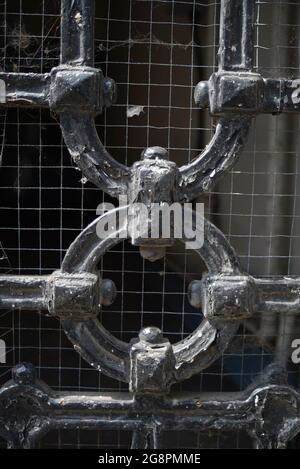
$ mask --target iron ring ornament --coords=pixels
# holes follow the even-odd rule
[[[139,345],[135,340],[131,345],[118,340],[105,330],[97,318],[91,318],[86,320],[62,320],[61,323],[68,337],[85,360],[93,366],[112,377],[122,381],[129,382],[132,375],[130,368],[135,361],[131,355],[136,352],[142,357],[144,349],[148,347],[149,351],[158,351],[156,358],[159,362],[159,354],[162,350],[162,359],[164,370],[162,377],[167,375],[167,387],[174,382],[184,380],[212,364],[224,350],[237,330],[238,324],[234,321],[222,321],[221,317],[215,322],[204,319],[196,330],[188,337],[182,341],[172,346],[162,336],[160,331],[152,328],[141,331]],[[120,241],[120,237],[124,238],[127,228],[125,223],[116,231],[106,238],[100,239],[97,234],[97,226],[99,218],[83,231],[71,246],[62,264],[61,269],[63,273],[73,274],[84,273],[96,273],[99,261],[103,255]],[[240,275],[238,259],[223,234],[213,225],[208,221],[204,220],[204,245],[195,251],[196,255],[203,259],[211,275],[220,275],[235,276]],[[150,370],[149,363],[149,355],[145,351],[145,369]],[[122,211],[127,211],[127,206],[116,210],[118,217],[122,218]],[[102,223],[105,224],[105,218],[112,216],[110,212],[103,215]],[[187,228],[185,232],[188,240],[191,234]],[[143,367],[142,358],[139,365]],[[195,230],[195,225],[189,228]]]
[[[188,289],[189,303],[202,311],[203,318],[196,330],[179,343],[171,344],[157,328],[142,329],[138,338],[126,343],[119,340],[103,327],[98,317],[102,305],[111,305],[117,291],[112,281],[102,279],[97,266],[105,253],[128,235],[127,220],[107,236],[98,237],[97,225],[116,213],[121,220],[126,206],[103,215],[86,228],[71,245],[59,270],[48,276],[0,276],[0,309],[20,308],[43,311],[59,319],[66,334],[76,349],[90,365],[115,379],[128,383],[131,395],[119,396],[86,395],[56,394],[36,379],[33,367],[25,364],[15,368],[12,380],[0,390],[0,421],[8,426],[1,425],[0,433],[12,447],[29,447],[51,428],[118,428],[120,422],[133,431],[133,447],[159,446],[159,426],[174,428],[174,418],[169,418],[170,410],[180,417],[176,425],[185,428],[189,426],[217,429],[231,428],[233,423],[243,426],[256,438],[260,447],[285,444],[300,428],[299,395],[278,378],[277,368],[267,384],[257,383],[256,391],[248,390],[231,400],[215,397],[200,404],[195,398],[179,400],[167,395],[172,384],[185,380],[211,365],[225,350],[237,331],[241,320],[251,317],[254,312],[267,314],[277,312],[300,314],[300,280],[296,277],[255,278],[241,272],[237,256],[225,237],[212,223],[204,219],[204,244],[194,252],[205,262],[208,271],[201,280],[192,282]],[[293,101],[294,83],[288,80],[264,79],[259,73],[253,73],[254,27],[255,0],[221,0],[219,68],[207,82],[200,82],[195,88],[195,102],[202,108],[209,108],[212,116],[218,119],[213,138],[203,152],[192,162],[180,168],[170,160],[167,150],[159,147],[145,148],[142,159],[129,168],[114,159],[100,141],[95,124],[95,117],[116,101],[116,83],[94,67],[94,30],[95,0],[61,0],[61,65],[44,74],[0,73],[0,78],[5,84],[5,99],[1,100],[0,106],[46,107],[58,116],[66,145],[75,163],[92,183],[114,197],[127,194],[129,207],[136,203],[144,203],[148,207],[153,203],[167,204],[188,202],[208,190],[217,178],[234,165],[246,140],[253,116],[260,113],[300,112],[300,104]],[[152,261],[161,258],[173,240],[156,239],[153,245],[129,233],[131,243],[140,247],[142,256]],[[262,417],[268,399],[280,415],[277,441]],[[143,420],[144,413],[150,420],[146,426]],[[186,229],[183,243],[190,239]],[[192,224],[189,228],[193,232],[199,228]],[[27,408],[33,409],[34,420]]]
[[[6,84],[5,106],[47,107],[60,118],[60,124],[67,147],[76,164],[90,181],[113,196],[128,194],[128,205],[142,202],[148,207],[153,203],[165,204],[182,203],[193,199],[202,192],[208,190],[214,180],[234,163],[245,140],[250,126],[251,116],[232,113],[220,117],[213,139],[203,152],[191,163],[180,168],[170,160],[167,150],[159,147],[147,148],[142,155],[142,159],[129,168],[114,160],[100,141],[95,125],[95,116],[114,103],[116,96],[116,87],[113,80],[104,78],[102,71],[94,67],[94,32],[95,2],[83,0],[62,0],[61,40],[61,65],[53,69],[47,74],[0,74]],[[97,221],[85,230],[70,248],[60,271],[47,278],[1,278],[3,291],[0,303],[1,309],[11,304],[44,309],[59,317],[68,336],[90,364],[121,380],[130,382],[136,391],[140,385],[133,385],[133,362],[137,368],[142,367],[138,357],[143,355],[142,346],[125,344],[112,337],[95,318],[96,304],[109,302],[110,292],[104,289],[107,284],[94,273],[97,260],[117,242],[116,234],[100,240],[95,235]],[[167,375],[166,388],[173,382],[183,380],[211,364],[225,348],[237,329],[236,321],[223,321],[222,314],[205,320],[191,336],[175,346],[165,343],[165,351],[170,370],[166,371],[162,362],[162,375]],[[219,72],[230,70],[234,73],[248,72],[252,69],[254,1],[223,0],[220,33]],[[240,275],[237,258],[222,234],[206,220],[204,246],[196,252],[204,259],[211,275]],[[152,261],[164,256],[166,247],[172,239],[165,242],[157,238],[154,246],[150,246],[142,240],[131,236],[132,244],[140,246],[141,254]],[[150,345],[152,341],[163,341],[159,332],[151,331],[141,333],[140,342]],[[21,285],[24,295],[19,301],[14,301],[12,285]],[[197,87],[196,94],[206,100],[207,83]],[[26,302],[24,293],[32,288],[36,293]],[[237,5],[241,13],[242,21],[235,21]],[[233,34],[229,33],[227,20],[232,22]],[[227,51],[235,49],[234,56]],[[159,349],[158,344],[152,344],[154,348]]]

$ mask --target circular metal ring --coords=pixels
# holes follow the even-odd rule
[[[87,362],[97,369],[114,378],[125,382],[129,382],[130,352],[131,345],[117,339],[104,328],[98,319],[87,319],[86,321],[68,320],[61,320],[62,327],[75,348]],[[62,265],[62,271],[70,273],[87,272],[94,273],[101,258],[106,252],[121,241],[127,238],[127,227],[126,216],[128,205],[106,213],[97,219],[82,232],[69,248]],[[216,360],[226,348],[238,328],[237,322],[227,321],[210,322],[205,318],[196,330],[185,339],[172,345],[175,359],[174,381],[182,381],[206,368]],[[203,246],[194,252],[202,258],[211,274],[239,274],[240,270],[238,260],[234,251],[227,241],[224,235],[212,224],[204,219],[204,241]],[[111,233],[107,237],[99,238],[97,234],[97,226],[100,221],[103,226],[110,216],[118,217],[121,222],[119,229]],[[193,223],[185,232],[184,242],[191,239],[190,231],[199,229]]]

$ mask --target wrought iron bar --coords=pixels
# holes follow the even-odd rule
[[[95,7],[95,0],[62,0],[61,5],[61,16],[62,20],[61,25],[61,63],[72,66],[83,66],[94,67],[94,29]]]
[[[75,319],[96,317],[99,313],[101,304],[109,305],[114,301],[116,293],[116,288],[114,284],[111,280],[101,280],[99,275],[85,272],[79,273],[69,274],[58,271],[49,276],[16,276],[12,275],[0,276],[0,309],[22,309],[36,311],[44,310],[51,315],[63,318]]]
[[[2,80],[3,85],[0,89],[1,98],[0,102],[7,107],[49,107],[51,76],[50,74],[20,73],[0,73],[0,80]]]
[[[244,430],[255,440],[258,448],[284,448],[290,440],[294,438],[300,430],[300,392],[287,385],[275,366],[272,371],[282,379],[272,378],[272,373],[267,373],[269,383],[259,380],[243,392],[199,394],[186,393],[179,395],[158,396],[148,395],[134,395],[127,393],[87,393],[83,394],[75,393],[55,392],[43,383],[35,378],[35,369],[29,364],[20,364],[13,371],[13,380],[8,382],[0,391],[0,436],[6,440],[10,448],[33,448],[49,431],[60,429],[105,430],[125,430],[133,432],[132,448],[163,447],[163,432],[181,430],[212,432]]]
[[[255,2],[244,0],[224,0],[221,4],[220,31],[219,62],[219,70],[224,70],[250,71],[253,67],[254,33],[254,16]]]
[[[215,319],[219,318],[228,319],[247,319],[256,313],[265,314],[271,313],[290,314],[300,314],[300,277],[283,277],[257,278],[246,274],[242,274],[238,276],[215,275],[217,276],[205,275],[201,281],[193,281],[189,287],[189,298],[190,302],[193,306],[202,310],[204,315],[210,319]]]

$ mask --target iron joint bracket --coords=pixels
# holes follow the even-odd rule
[[[172,346],[168,339],[164,338],[161,331],[154,327],[150,327],[141,331],[139,335],[139,339],[133,340],[130,352],[130,379],[129,383],[131,392],[140,393],[161,393],[163,394],[168,392],[173,381],[173,376],[176,360],[174,355]]]
[[[77,273],[73,274],[57,271],[52,274],[47,284],[46,296],[48,303],[48,310],[51,315],[59,317],[61,319],[84,319],[97,317],[100,307],[100,280],[98,275],[89,273]]]
[[[204,316],[210,320],[241,320],[246,319],[257,313],[266,314],[271,313],[300,314],[300,278],[295,277],[255,278],[247,274],[233,275],[219,274],[217,275],[205,274],[201,281],[195,281],[191,282],[188,292],[189,300],[192,306],[202,310]]]
[[[202,108],[209,108],[212,115],[220,117],[229,114],[242,114],[255,115],[261,113],[265,113],[276,114],[284,112],[300,112],[300,80],[274,79],[265,79],[260,74],[251,72],[221,71],[213,74],[208,81],[201,82],[196,86],[195,93],[195,102]]]
[[[52,69],[51,74],[50,97],[50,107],[52,111],[59,113],[71,111],[91,113],[96,115],[102,113],[103,107],[108,107],[113,104],[116,98],[116,86],[114,80],[108,78],[104,78],[102,70],[85,66],[79,66],[75,67],[66,65],[63,65]]]

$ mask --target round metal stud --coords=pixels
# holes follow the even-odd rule
[[[164,338],[162,332],[159,328],[153,327],[149,327],[142,329],[139,335],[140,342],[141,340],[150,344],[158,344],[164,341]]]
[[[15,383],[22,385],[27,385],[32,384],[35,382],[36,378],[36,371],[33,365],[29,363],[23,363],[16,365],[12,370],[12,379],[13,379]]]
[[[104,279],[101,281],[100,292],[100,300],[101,304],[105,306],[109,306],[112,305],[115,300],[117,295],[117,291],[115,283],[112,280],[108,279]]]
[[[189,284],[188,291],[188,299],[191,305],[192,306],[197,309],[201,309],[202,305],[202,282],[200,281],[195,280]]]

